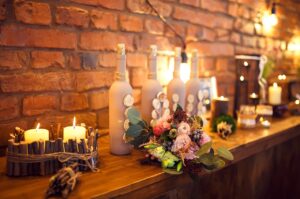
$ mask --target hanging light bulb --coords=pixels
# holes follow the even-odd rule
[[[262,23],[264,27],[264,28],[266,31],[270,31],[273,27],[277,25],[278,21],[278,19],[276,15],[276,3],[274,2],[273,1],[271,9],[271,13],[270,14],[267,10],[262,17]]]
[[[271,25],[273,26],[277,25],[278,21],[278,19],[276,15],[276,3],[274,2],[273,1],[272,5],[270,19]]]
[[[183,50],[181,53],[181,57],[180,72],[180,79],[185,83],[189,80],[190,76],[190,71],[191,73],[190,68],[188,62],[188,58],[186,52]]]

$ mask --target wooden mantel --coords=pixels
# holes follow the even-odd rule
[[[173,176],[163,173],[159,167],[155,166],[146,166],[140,165],[138,161],[144,155],[138,151],[133,151],[132,155],[126,156],[114,156],[109,153],[108,135],[106,135],[100,138],[100,171],[97,173],[87,172],[80,177],[80,182],[70,196],[70,198],[124,198],[141,196],[143,193],[143,198],[152,198],[157,195],[158,189],[152,186],[156,184],[166,191],[179,183],[188,184],[192,181],[189,175]],[[221,139],[215,134],[211,132],[214,142],[214,146],[224,146],[228,148],[233,152],[235,159],[231,164],[235,164],[251,156],[262,152],[270,148],[300,136],[300,117],[292,117],[272,122],[271,129],[264,129],[260,127],[248,130],[239,130],[226,141]],[[49,176],[45,177],[23,177],[13,178],[5,176],[5,170],[6,162],[5,158],[0,158],[0,195],[2,199],[7,198],[18,198],[27,199],[42,198],[47,188]]]

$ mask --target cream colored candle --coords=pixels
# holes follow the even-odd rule
[[[36,128],[37,129],[32,129],[25,131],[24,135],[25,141],[30,143],[35,141],[44,140],[49,140],[49,131],[46,129],[39,129],[40,125],[40,124],[39,122]]]
[[[273,83],[273,85],[269,87],[269,104],[273,105],[277,105],[281,104],[281,98],[282,88],[280,86],[279,87],[277,83]]]
[[[76,126],[76,119],[74,116],[73,122],[73,126],[69,126],[64,128],[63,133],[63,138],[64,142],[68,142],[69,139],[80,141],[80,139],[86,139],[86,128],[81,126]]]

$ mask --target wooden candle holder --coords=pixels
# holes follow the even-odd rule
[[[85,171],[90,170],[94,171],[97,170],[96,165],[98,161],[98,147],[97,140],[100,135],[97,131],[95,134],[93,133],[86,139],[82,139],[78,142],[75,140],[70,140],[64,143],[62,137],[55,140],[43,141],[42,140],[37,142],[27,143],[23,141],[17,142],[13,139],[8,140],[7,159],[7,169],[6,171],[8,176],[34,176],[41,175],[41,176],[53,174],[63,167],[68,166],[75,162],[79,163],[79,171]]]

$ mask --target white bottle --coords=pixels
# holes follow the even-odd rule
[[[149,124],[151,120],[152,119],[153,119],[152,115],[153,107],[153,101],[162,90],[162,87],[157,79],[156,71],[157,59],[157,46],[155,45],[151,45],[150,48],[150,53],[148,59],[148,78],[144,83],[141,92],[141,110],[142,118]]]
[[[181,54],[181,48],[177,47],[176,49],[175,47],[174,69],[173,78],[169,83],[167,87],[167,97],[169,101],[170,105],[169,106],[171,110],[172,114],[176,109],[178,103],[184,110],[185,106],[185,86],[184,82],[180,79],[180,74]]]
[[[126,70],[126,65],[125,44],[118,44],[117,49],[117,64],[115,76],[115,80],[111,86],[109,92],[109,124],[110,146],[110,150],[112,154],[119,155],[125,155],[130,153],[130,145],[124,142],[123,137],[125,131],[124,127],[125,115],[125,111],[127,107],[132,106],[133,102],[132,93],[132,89],[130,85],[126,80],[125,76]]]
[[[195,48],[192,53],[191,64],[191,71],[190,78],[191,79],[186,82],[186,96],[185,101],[186,105],[185,110],[188,115],[196,115],[200,114],[203,110],[204,106],[203,105],[200,101],[202,98],[200,89],[201,87],[201,83],[198,77],[198,52]]]

